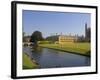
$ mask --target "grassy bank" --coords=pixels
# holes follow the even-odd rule
[[[49,48],[58,50],[68,52],[74,53],[87,56],[90,56],[90,43],[69,43],[67,44],[62,44],[64,45],[58,44],[39,44],[39,46]]]
[[[29,56],[24,53],[23,54],[23,69],[34,69],[39,67],[38,63],[37,65],[36,62],[31,60]]]

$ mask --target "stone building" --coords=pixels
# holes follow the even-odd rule
[[[24,36],[23,41],[24,42],[30,42],[30,36]]]
[[[87,27],[87,22],[85,25],[85,36],[78,36],[64,35],[60,35],[59,38],[58,42],[59,40],[59,44],[73,43],[76,42],[90,42],[91,40],[91,28],[89,27]]]
[[[64,35],[60,35],[59,38],[59,44],[61,44],[72,43],[77,42],[77,38],[78,40],[77,36]]]

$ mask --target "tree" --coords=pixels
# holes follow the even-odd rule
[[[37,41],[43,40],[42,33],[40,31],[36,31],[34,32],[33,32],[31,36],[30,41],[35,43],[36,45],[37,43]]]
[[[46,40],[51,41],[53,42],[58,41],[59,37],[59,35],[52,35],[54,36],[50,36],[46,37]]]

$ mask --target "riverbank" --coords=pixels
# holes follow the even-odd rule
[[[61,51],[68,52],[81,55],[88,56],[89,58],[90,54],[90,43],[71,43],[69,44],[62,44],[64,45],[58,44],[39,44],[40,47],[43,47],[57,50]]]
[[[39,67],[39,66],[36,62],[35,60],[31,60],[29,56],[27,54],[23,53],[23,69],[35,69]]]

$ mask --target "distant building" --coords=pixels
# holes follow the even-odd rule
[[[23,46],[28,46],[29,47],[34,45],[34,43],[32,42],[30,42],[30,36],[24,36],[23,39]]]
[[[59,37],[59,41],[58,39],[60,45],[61,44],[71,43],[78,42],[90,42],[91,40],[91,28],[89,27],[87,27],[87,22],[85,25],[85,38],[82,34],[82,36],[78,36],[77,34],[77,36],[65,35],[60,35]]]
[[[72,43],[77,42],[77,38],[78,40],[77,36],[73,36],[67,35],[69,36],[65,35],[60,35],[59,38],[59,44],[61,44]]]
[[[30,42],[30,36],[24,36],[23,41],[24,42]]]

